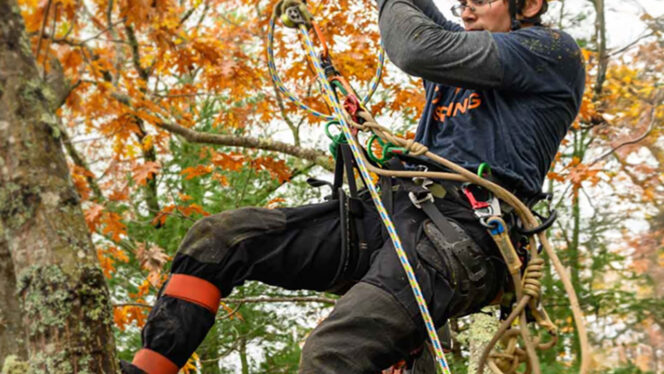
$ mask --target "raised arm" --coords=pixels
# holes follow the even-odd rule
[[[501,86],[503,78],[503,71],[496,43],[490,32],[464,32],[461,27],[445,19],[430,0],[378,0],[379,10],[379,24],[384,47],[392,62],[407,73],[434,82],[457,86],[477,88],[492,88]]]

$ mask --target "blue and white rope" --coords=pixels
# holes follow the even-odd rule
[[[299,29],[304,39],[309,56],[314,64],[317,75],[324,88],[324,97],[327,102],[334,110],[334,118],[338,121],[352,151],[361,175],[364,180],[376,207],[392,241],[402,266],[407,276],[435,352],[438,365],[443,374],[450,374],[449,367],[445,359],[441,344],[420,287],[402,245],[393,223],[386,210],[360,153],[361,152],[346,120],[343,109],[325,75],[322,64],[315,51],[306,27],[302,24]]]

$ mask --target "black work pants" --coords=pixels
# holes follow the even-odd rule
[[[303,347],[300,370],[301,374],[373,374],[406,357],[425,341],[426,331],[408,281],[381,220],[369,197],[366,193],[361,200],[363,214],[356,229],[363,229],[367,247],[342,250],[341,231],[347,225],[342,222],[338,200],[294,208],[267,209],[247,208],[225,212],[201,219],[190,230],[183,241],[173,262],[172,272],[196,276],[217,285],[223,298],[246,280],[255,280],[289,289],[330,290],[344,284],[355,284],[340,298],[330,316],[315,329]],[[411,203],[404,191],[395,193],[392,218],[436,325],[441,326],[447,318],[475,311],[489,303],[499,291],[506,273],[492,240],[464,202],[443,199],[436,202],[443,213],[450,218],[462,239],[452,243],[439,236],[431,238],[431,223],[423,212]],[[176,298],[161,296],[151,312],[143,332],[144,346],[167,357],[179,366],[183,365],[202,340],[214,321],[214,316],[202,307]],[[357,268],[358,251],[369,251],[370,260],[361,269]]]

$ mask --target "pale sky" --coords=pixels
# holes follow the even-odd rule
[[[605,0],[607,12],[608,47],[613,48],[625,46],[643,34],[646,29],[640,18],[645,8],[654,18],[664,16],[664,0]],[[584,21],[582,27],[566,30],[576,37],[588,37],[593,31],[594,14],[590,0],[566,0],[565,5],[567,14],[576,14],[584,10],[591,17]],[[451,5],[457,4],[457,0],[433,0],[449,20],[459,19],[450,14]],[[549,0],[550,7],[549,14],[559,16],[561,2]]]

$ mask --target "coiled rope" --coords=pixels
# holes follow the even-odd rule
[[[273,80],[281,92],[302,109],[319,118],[337,121],[351,149],[361,175],[391,239],[414,294],[432,344],[439,370],[446,374],[450,373],[437,333],[413,270],[409,263],[393,224],[385,209],[371,177],[370,172],[383,176],[409,178],[414,177],[463,181],[479,185],[491,191],[499,199],[512,206],[526,229],[531,230],[540,224],[526,205],[512,194],[498,185],[487,180],[442,157],[431,152],[422,144],[396,136],[388,129],[378,124],[368,111],[363,106],[354,114],[364,122],[360,124],[343,108],[327,78],[320,59],[315,52],[308,30],[313,27],[321,42],[325,43],[319,29],[313,22],[305,4],[298,0],[282,0],[275,7],[270,20],[268,35],[268,67]],[[510,270],[517,303],[508,318],[502,322],[497,332],[482,354],[477,374],[481,374],[486,364],[495,374],[510,374],[516,372],[521,362],[527,362],[526,373],[541,374],[539,362],[535,349],[548,349],[557,342],[557,329],[539,303],[542,272],[544,261],[538,252],[537,239],[532,235],[529,239],[530,261],[521,279],[517,271]],[[286,8],[299,12],[303,22],[287,26],[298,28],[303,39],[306,52],[313,63],[319,80],[323,86],[324,99],[335,112],[332,116],[315,111],[304,104],[286,88],[278,75],[274,61],[274,31],[276,22]],[[366,160],[358,145],[356,131],[370,131],[384,141],[402,147],[411,155],[423,155],[449,169],[453,173],[437,172],[421,172],[388,170],[375,167]],[[536,235],[553,264],[568,294],[580,341],[581,351],[581,374],[588,373],[590,361],[590,348],[584,321],[578,299],[564,267],[553,250],[544,232]],[[527,323],[526,309],[528,305],[537,325],[549,333],[552,339],[545,343],[536,338],[531,338]],[[377,74],[372,82],[370,93],[361,101],[366,104],[377,87],[383,64],[383,49]],[[504,342],[502,352],[491,352],[500,339]],[[499,225],[504,223],[500,217],[491,217],[488,222]],[[523,341],[524,349],[518,347],[518,337]],[[323,57],[329,57],[325,44]],[[511,328],[518,317],[518,328]]]

